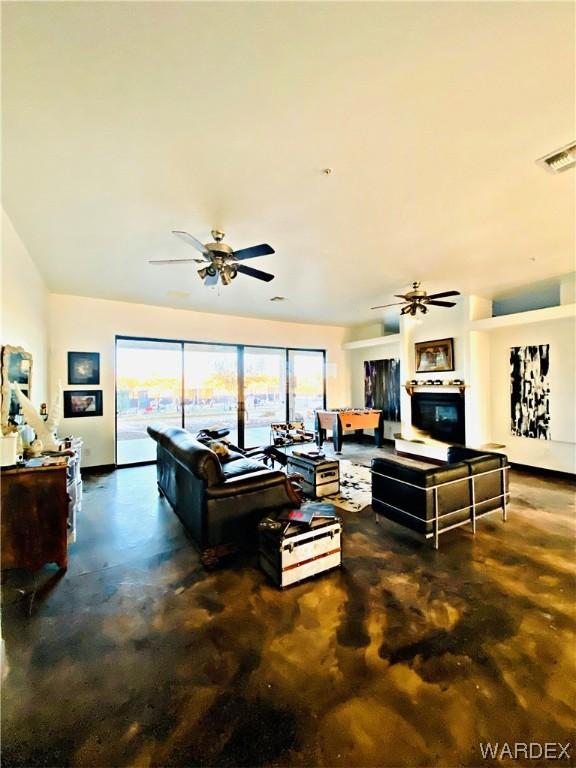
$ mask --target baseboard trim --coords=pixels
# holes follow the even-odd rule
[[[351,433],[347,433],[343,435],[342,443],[353,443],[369,445],[369,446],[376,447],[374,441],[374,436],[368,435],[357,436]],[[393,438],[383,438],[382,441],[383,446],[386,445],[394,446],[395,442]],[[331,435],[322,442],[333,444],[333,439]],[[276,446],[281,449],[283,446]]]
[[[548,477],[555,477],[559,479],[569,480],[573,482],[576,481],[576,474],[545,468],[510,462],[510,465],[513,470],[522,473],[542,475]]]
[[[116,468],[116,464],[105,464],[103,465],[97,465],[86,467],[81,467],[81,471],[82,475],[93,474],[106,473],[114,471]]]
[[[119,470],[121,469],[138,467],[145,466],[153,465],[157,463],[156,459],[152,460],[149,460],[124,464],[120,465],[116,465],[115,468]]]

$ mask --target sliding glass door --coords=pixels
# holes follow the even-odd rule
[[[321,351],[295,350],[288,350],[289,368],[289,419],[295,421],[303,421],[307,429],[314,430],[315,422],[314,410],[321,409],[325,406],[325,354]]]
[[[116,337],[116,464],[122,466],[154,461],[156,457],[155,443],[147,434],[147,425],[157,422],[185,428],[194,434],[203,429],[229,429],[229,440],[243,448],[269,444],[270,426],[273,422],[304,421],[309,430],[314,428],[314,410],[325,406],[325,353],[321,350],[307,350],[123,337]]]
[[[156,460],[156,443],[147,435],[146,426],[156,422],[182,427],[182,348],[180,343],[137,339],[117,339],[116,352],[116,462],[118,466]]]
[[[251,447],[270,444],[270,423],[286,421],[286,349],[277,349],[245,347],[244,355],[244,446]]]
[[[225,428],[230,430],[229,440],[237,445],[238,439],[238,348],[233,346],[184,343],[184,427],[194,433],[206,428],[216,429]]]

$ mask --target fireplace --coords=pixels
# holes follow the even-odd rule
[[[413,426],[428,434],[431,438],[448,443],[465,445],[465,422],[464,397],[458,393],[434,392],[414,392],[411,399],[412,421]]]

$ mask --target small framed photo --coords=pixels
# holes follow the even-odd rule
[[[437,372],[454,371],[453,338],[444,339],[417,343],[415,344],[416,360],[416,372]]]
[[[102,390],[68,390],[64,392],[64,418],[71,418],[97,416],[103,416],[103,407]]]
[[[68,352],[68,384],[79,385],[100,385],[100,354],[88,352]]]

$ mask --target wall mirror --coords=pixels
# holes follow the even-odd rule
[[[27,398],[31,396],[32,367],[32,355],[21,347],[6,345],[2,348],[1,371],[1,386],[2,402],[0,418],[2,425],[6,425],[10,417],[17,415],[19,406],[13,386],[16,381]]]

